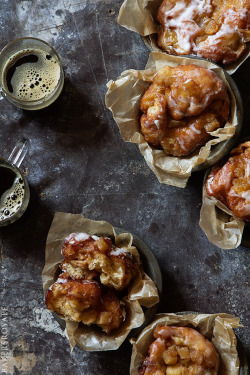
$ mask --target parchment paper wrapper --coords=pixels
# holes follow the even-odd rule
[[[237,118],[237,110],[235,97],[226,78],[223,70],[216,65],[205,60],[193,59],[175,56],[171,56],[161,52],[152,52],[149,57],[146,69],[142,71],[130,70],[124,71],[116,81],[109,81],[107,85],[108,89],[105,100],[107,108],[110,109],[117,124],[124,140],[138,144],[140,151],[148,165],[161,183],[167,184],[184,188],[194,167],[206,161],[210,152],[212,146],[230,138],[235,134],[236,127],[238,123]],[[142,96],[151,83],[154,76],[164,65],[175,66],[193,64],[212,70],[224,81],[227,86],[231,104],[230,117],[225,126],[209,133],[214,137],[194,153],[187,157],[181,157],[167,156],[163,150],[156,149],[148,144],[145,140],[140,129],[140,120],[141,114],[140,107],[140,103]]]
[[[157,314],[153,323],[152,323],[144,329],[136,340],[131,340],[133,347],[130,370],[130,375],[138,375],[138,367],[141,365],[147,354],[149,346],[154,340],[153,331],[156,325],[163,325],[188,326],[197,330],[204,336],[212,342],[218,352],[220,359],[220,364],[219,375],[237,375],[239,372],[239,366],[240,366],[237,349],[236,350],[237,340],[232,328],[242,327],[239,323],[239,319],[231,315],[225,314],[199,314],[191,313],[186,315],[166,314]]]
[[[121,300],[125,303],[126,309],[126,319],[119,329],[109,336],[94,326],[87,326],[76,322],[66,321],[66,331],[70,344],[72,350],[76,344],[87,351],[115,350],[121,345],[133,328],[141,327],[145,319],[143,311],[141,306],[150,307],[158,303],[159,299],[157,288],[154,283],[143,271],[142,266],[140,266],[139,273],[129,286],[128,295]],[[104,221],[95,221],[87,219],[80,214],[75,214],[56,212],[55,216],[48,234],[45,253],[45,264],[42,275],[44,293],[56,280],[58,276],[58,267],[64,258],[61,252],[62,244],[66,236],[75,232],[85,232],[91,235],[104,235],[108,237],[114,237],[115,245],[126,249],[131,253],[139,260],[139,254],[136,248],[132,244],[133,239],[132,235],[128,233],[124,233],[117,235],[112,225]]]
[[[163,0],[125,0],[120,9],[118,19],[118,23],[128,29],[134,31],[147,38],[146,44],[154,51],[162,51],[157,43],[157,33],[158,29],[157,14],[159,8]],[[226,65],[220,64],[230,75],[234,73],[239,67],[248,57],[250,54],[250,43],[247,43],[247,48],[241,56],[236,62]]]
[[[200,226],[205,233],[211,243],[222,249],[234,249],[238,247],[241,243],[244,226],[245,225],[243,220],[239,219],[234,215],[232,211],[228,209],[225,205],[215,198],[208,195],[206,191],[205,184],[207,178],[210,171],[207,171],[204,179],[203,188],[203,196],[202,205],[200,213]]]

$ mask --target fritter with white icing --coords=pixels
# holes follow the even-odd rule
[[[158,35],[158,43],[161,48],[170,54],[177,55],[187,55],[194,54],[201,57],[209,59],[215,62],[220,62],[224,64],[228,64],[235,61],[239,58],[246,48],[246,43],[250,41],[250,0],[164,0],[158,11],[158,21],[160,24]]]
[[[231,151],[231,156],[227,162],[222,166],[214,168],[209,175],[206,181],[206,190],[209,196],[213,196],[220,201],[232,211],[236,217],[246,221],[250,221],[250,143],[249,141],[239,145],[239,146]]]
[[[139,375],[217,375],[219,367],[219,357],[212,343],[203,336],[197,331],[188,327],[164,326],[157,326],[154,330],[154,337],[155,339],[149,347],[148,355],[138,370]]]
[[[212,137],[209,133],[224,125],[229,116],[229,99],[225,83],[212,71],[192,64],[188,65],[182,65],[175,67],[165,66],[154,76],[153,81],[141,100],[141,109],[143,113],[141,117],[141,129],[146,141],[150,144],[157,147],[162,147],[167,155],[180,156],[186,156],[192,153],[196,149],[205,144]]]

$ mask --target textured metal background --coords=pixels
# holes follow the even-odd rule
[[[233,251],[223,251],[210,244],[198,224],[201,202],[201,190],[204,171],[193,174],[186,188],[182,189],[160,184],[147,166],[136,145],[125,143],[122,139],[109,111],[105,107],[106,83],[128,68],[144,69],[149,53],[140,36],[117,25],[117,15],[123,0],[1,0],[0,9],[1,48],[13,39],[24,36],[34,36],[48,41],[58,52],[62,60],[66,77],[64,90],[57,102],[47,109],[37,112],[26,112],[13,106],[5,100],[0,100],[0,156],[8,156],[17,140],[21,135],[31,139],[31,149],[23,165],[31,191],[30,205],[22,218],[13,225],[0,229],[1,269],[1,306],[5,308],[8,333],[8,365],[10,374],[33,375],[95,375],[128,375],[131,350],[131,345],[127,341],[117,352],[87,353],[76,347],[72,355],[59,325],[45,308],[40,275],[44,264],[44,250],[47,234],[55,211],[82,213],[88,218],[109,221],[112,225],[125,228],[139,236],[150,246],[157,258],[163,274],[163,295],[159,312],[171,312],[191,310],[207,313],[226,312],[240,317],[243,325],[247,326],[248,303],[247,298],[248,283],[247,279],[248,249],[241,247]],[[242,96],[245,113],[242,136],[250,136],[249,95],[249,62],[245,62],[233,76]],[[246,327],[237,330],[237,334],[246,349],[249,333]]]

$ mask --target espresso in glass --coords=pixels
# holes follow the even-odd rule
[[[44,108],[51,104],[59,95],[62,89],[64,81],[64,76],[60,60],[55,50],[50,45],[45,42],[35,38],[22,38],[10,43],[4,48],[0,55],[1,87],[2,94],[14,104],[22,108],[31,110]]]
[[[4,222],[10,219],[14,216],[16,216],[23,206],[25,197],[25,182],[18,170],[13,167],[5,165],[0,161],[0,222]]]
[[[28,184],[23,174],[19,168],[28,150],[30,141],[24,138],[17,142],[8,159],[0,158],[0,227],[7,225],[12,223],[21,217],[25,211],[29,203],[30,193]]]

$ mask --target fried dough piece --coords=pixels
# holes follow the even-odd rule
[[[77,260],[64,260],[60,265],[61,270],[65,272],[70,275],[71,278],[76,279],[94,280],[98,279],[99,273],[93,270],[89,270],[88,268],[82,268],[82,262]]]
[[[250,142],[246,142],[241,144],[236,148],[231,151],[231,156],[227,162],[222,166],[213,169],[209,175],[206,182],[206,190],[209,196],[213,196],[227,206],[235,215],[237,217],[243,220],[250,221]]]
[[[61,269],[68,272],[70,276],[76,279],[84,277],[90,280],[99,277],[102,284],[120,291],[127,287],[132,279],[137,275],[139,265],[130,253],[120,248],[115,247],[110,239],[106,237],[92,237],[84,233],[71,233],[64,241],[62,248],[62,252],[65,258],[61,265]]]
[[[153,80],[153,82],[145,93],[142,99],[141,104],[141,109],[144,113],[141,117],[141,128],[145,138],[147,142],[155,146],[158,146],[164,135],[166,130],[167,120],[167,101],[165,95],[165,90],[164,85],[155,84]]]
[[[139,375],[211,375],[217,375],[219,366],[219,357],[212,343],[194,329],[186,327],[164,326],[157,326],[154,330],[154,336],[156,340],[149,347],[148,355],[139,369]]]
[[[203,146],[211,137],[209,133],[221,126],[215,114],[211,113],[206,113],[190,120],[186,122],[184,126],[175,127],[171,128],[167,128],[165,135],[161,141],[161,145],[163,149],[167,155],[181,156],[185,156],[197,148]]]
[[[250,39],[250,0],[164,0],[159,9],[157,18],[160,25],[158,36],[158,43],[161,48],[171,54],[176,55],[196,54],[202,57],[207,58],[215,62],[221,62],[224,64],[228,64],[237,60],[246,48],[246,44]]]
[[[209,133],[224,125],[229,115],[229,98],[227,92],[226,86],[222,80],[213,72],[207,69],[191,64],[186,66],[181,65],[173,68],[169,66],[164,67],[154,76],[153,81],[149,88],[145,93],[141,101],[141,109],[143,113],[141,120],[141,129],[146,141],[153,146],[161,146],[167,155],[182,156],[188,155],[197,148],[205,144],[211,137]]]
[[[103,331],[109,334],[120,326],[124,319],[124,310],[120,304],[120,302],[112,291],[104,289],[95,281],[89,281],[80,279],[76,280],[71,279],[66,273],[63,273],[47,292],[46,297],[46,303],[47,307],[50,311],[54,311],[65,318],[72,321],[81,322],[87,325],[95,324],[101,327]]]

